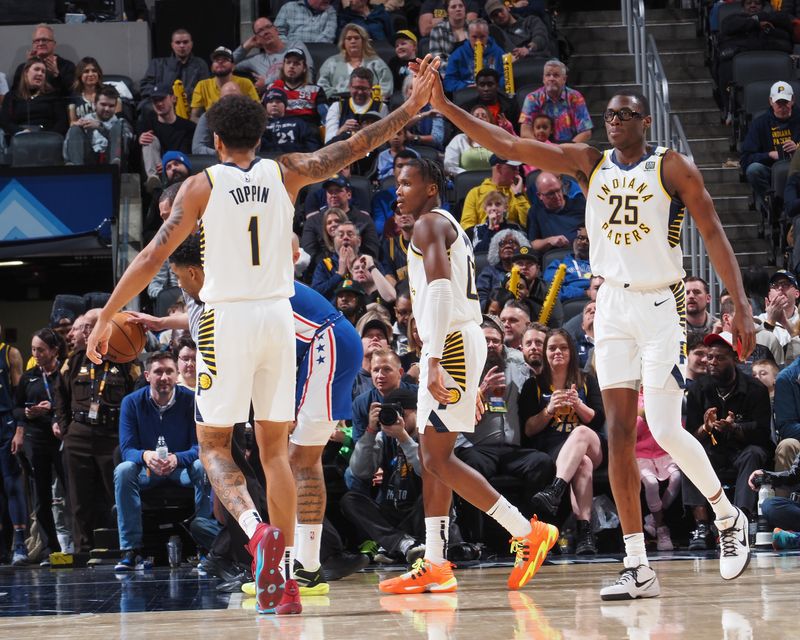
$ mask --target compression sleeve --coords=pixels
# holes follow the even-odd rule
[[[431,328],[429,342],[427,346],[428,357],[441,359],[446,338],[450,328],[453,306],[453,295],[450,280],[441,278],[428,284],[428,293],[426,303],[423,310],[424,318],[420,321]]]

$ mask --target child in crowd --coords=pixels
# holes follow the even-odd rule
[[[664,512],[672,503],[679,493],[681,485],[681,473],[675,462],[656,442],[646,422],[642,390],[639,391],[639,409],[637,419],[637,428],[636,457],[642,484],[644,488],[646,501],[651,513],[644,518],[644,530],[656,539],[658,551],[670,551],[674,548],[671,540],[670,531],[664,520]],[[660,484],[663,480],[668,483],[662,497],[660,493]]]

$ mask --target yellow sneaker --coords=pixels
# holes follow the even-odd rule
[[[514,590],[522,588],[535,574],[541,566],[548,552],[555,544],[559,535],[558,528],[550,524],[539,521],[535,515],[531,520],[531,532],[525,537],[511,539],[511,551],[516,554],[514,566],[508,580],[508,588]]]
[[[421,593],[430,592],[441,593],[457,591],[457,583],[452,571],[453,564],[445,560],[442,564],[435,564],[425,559],[419,559],[413,565],[411,570],[397,577],[385,580],[379,583],[379,590],[384,593],[397,594]]]
[[[241,589],[242,592],[249,596],[256,596],[256,587],[255,582],[249,582],[242,584]]]

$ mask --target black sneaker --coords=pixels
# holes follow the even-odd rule
[[[128,572],[136,570],[137,560],[137,555],[136,551],[132,549],[127,550],[123,550],[121,559],[115,564],[114,570],[118,572]]]
[[[691,532],[689,542],[689,550],[698,551],[709,550],[709,528],[707,523],[703,522],[699,522],[696,529]]]
[[[577,520],[577,527],[576,542],[575,555],[597,555],[597,549],[594,534],[592,530],[590,522],[581,520]]]
[[[300,562],[295,560],[293,567],[293,572],[294,578],[299,586],[301,596],[315,596],[326,595],[329,591],[329,584],[323,579],[321,566],[313,571],[305,570]]]
[[[347,552],[343,552],[328,558],[324,563],[321,569],[323,579],[327,582],[338,580],[350,575],[366,567],[370,562],[370,557],[362,553],[355,554]]]

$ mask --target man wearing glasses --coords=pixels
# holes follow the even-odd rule
[[[65,96],[70,95],[74,81],[75,69],[74,63],[61,57],[55,53],[56,42],[52,28],[46,25],[38,25],[33,32],[31,49],[27,53],[27,59],[39,58],[46,64],[46,81],[58,93]],[[13,80],[12,91],[19,86],[24,63],[18,66],[15,72]]]
[[[254,77],[254,82],[259,95],[263,94],[270,85],[279,78],[285,54],[288,49],[300,49],[304,54],[309,70],[309,79],[314,77],[313,59],[304,44],[300,41],[292,42],[284,42],[272,21],[265,17],[259,17],[253,24],[253,35],[248,38],[233,53],[233,59],[236,66],[236,70],[251,73]]]
[[[603,600],[624,600],[659,596],[660,588],[656,574],[649,566],[643,534],[638,467],[634,450],[639,386],[644,385],[644,403],[650,429],[659,445],[668,452],[714,509],[720,540],[720,573],[726,581],[740,576],[749,562],[748,517],[728,500],[701,444],[681,426],[681,407],[686,365],[685,296],[680,236],[683,219],[688,208],[705,243],[710,260],[731,295],[735,308],[731,341],[744,360],[753,350],[755,339],[751,308],[743,287],[740,270],[699,170],[683,155],[663,147],[653,148],[646,142],[652,121],[647,97],[631,91],[618,92],[610,100],[604,113],[606,132],[612,148],[603,152],[585,144],[548,145],[531,139],[518,139],[500,128],[472,117],[449,102],[437,83],[430,101],[433,107],[476,142],[498,154],[553,172],[575,177],[587,197],[586,221],[592,271],[606,279],[597,296],[595,323],[595,360],[608,424],[610,457],[609,476],[624,535],[625,549],[624,568],[616,582],[600,590]]]
[[[187,107],[196,86],[201,80],[208,78],[210,74],[208,64],[202,59],[193,55],[193,42],[191,34],[184,29],[178,29],[171,34],[171,48],[174,55],[167,57],[153,58],[150,62],[145,76],[140,83],[142,99],[152,98],[154,87],[172,87],[176,80],[183,82],[184,96],[187,100]]]
[[[769,282],[769,291],[765,303],[766,311],[758,316],[762,323],[763,328],[772,332],[784,348],[798,332],[798,327],[800,323],[800,316],[797,309],[797,301],[800,294],[795,276],[787,271],[781,270],[774,273]]]
[[[543,253],[551,249],[568,247],[575,237],[579,226],[584,224],[586,201],[581,192],[569,197],[565,192],[564,185],[561,177],[552,173],[542,171],[535,179],[536,197],[531,200],[531,208],[528,214],[527,234],[535,251]]]

